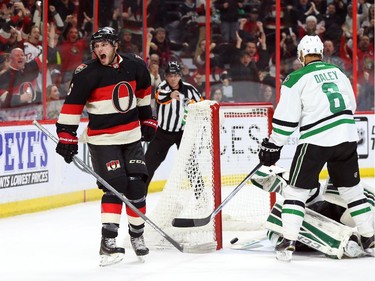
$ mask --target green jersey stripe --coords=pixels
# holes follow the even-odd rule
[[[316,129],[301,135],[300,138],[300,139],[304,139],[330,129],[339,125],[346,124],[355,124],[355,120],[353,119],[341,119]]]

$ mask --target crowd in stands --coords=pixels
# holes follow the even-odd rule
[[[135,53],[145,58],[149,69],[153,90],[164,78],[164,69],[169,61],[178,60],[182,67],[184,81],[191,83],[206,96],[205,83],[211,83],[211,99],[225,102],[268,101],[276,104],[275,91],[275,53],[276,47],[280,47],[280,75],[281,81],[291,72],[301,67],[296,58],[298,41],[306,34],[317,34],[324,42],[324,61],[338,65],[349,77],[353,78],[353,63],[357,64],[358,94],[358,110],[374,110],[374,0],[357,0],[357,58],[353,58],[353,31],[352,0],[282,0],[280,19],[281,42],[275,45],[276,31],[276,5],[274,0],[211,0],[210,77],[206,82],[206,6],[204,0],[147,0],[147,45],[142,47],[143,21],[143,0],[99,0],[98,26],[111,26],[117,29],[120,35],[120,53]],[[55,118],[61,102],[66,97],[71,77],[76,67],[83,61],[91,58],[89,42],[93,29],[93,0],[49,0],[48,15],[48,34],[44,34],[42,1],[30,0],[1,0],[0,6],[0,121],[39,118],[43,118],[42,109],[32,110],[32,104],[42,105],[43,100],[47,101],[47,118]],[[46,83],[48,87],[43,92],[41,66],[42,59],[47,59]],[[43,49],[42,38],[47,37],[47,50]]]

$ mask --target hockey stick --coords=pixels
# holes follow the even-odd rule
[[[171,224],[175,227],[197,227],[207,225],[221,210],[234,196],[246,183],[255,173],[262,165],[260,162],[242,181],[222,202],[210,215],[204,218],[174,218]]]
[[[136,208],[124,195],[120,193],[102,178],[77,156],[73,156],[73,158],[77,163],[83,167],[83,169],[92,175],[104,186],[113,193],[120,199],[133,211],[138,215],[164,238],[172,244],[176,248],[181,252],[186,252],[184,253],[192,252],[196,253],[198,251],[194,251],[194,249],[189,249],[180,244],[168,235],[162,230],[153,222],[145,215]],[[36,127],[44,133],[52,140],[56,143],[58,143],[58,139],[39,123],[38,121],[34,120],[33,123]]]

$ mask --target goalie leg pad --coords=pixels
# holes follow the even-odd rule
[[[354,244],[355,240],[351,238],[352,235],[356,236],[352,228],[343,225],[323,216],[322,215],[307,208],[302,226],[298,236],[298,241],[313,249],[323,253],[332,258],[341,259],[344,255],[348,257],[353,257],[362,256],[363,252]],[[282,206],[279,204],[275,204],[266,222],[265,227],[269,230],[279,234],[283,232],[281,214]]]
[[[368,203],[367,198],[364,194],[364,190],[363,185],[359,184],[352,187],[337,187],[340,194],[344,199],[347,203],[348,208],[353,219],[358,229],[359,234],[363,236],[370,236],[374,235],[374,227],[373,223],[374,219],[374,213],[372,209],[370,204]]]

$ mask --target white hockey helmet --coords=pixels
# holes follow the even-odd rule
[[[314,54],[319,55],[323,58],[323,44],[319,36],[315,35],[316,36],[305,35],[301,40],[297,48],[297,57],[299,61],[300,61],[302,65],[305,65],[305,59],[304,59],[306,55]]]

